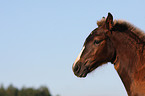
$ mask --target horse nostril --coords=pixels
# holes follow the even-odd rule
[[[80,69],[79,65],[76,65],[74,68],[74,72],[78,73]]]

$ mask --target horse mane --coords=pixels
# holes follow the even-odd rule
[[[113,22],[114,26],[113,30],[122,32],[126,30],[130,30],[134,36],[132,36],[140,40],[141,42],[139,43],[145,43],[145,33],[141,30],[130,23],[124,20],[114,20]],[[100,21],[97,21],[97,23],[98,27],[103,26],[105,24],[106,20],[107,19],[103,17]],[[128,34],[130,34],[129,32]]]

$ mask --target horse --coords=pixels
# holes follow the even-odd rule
[[[92,72],[92,71],[98,67],[107,63],[107,62],[111,62],[119,75],[124,85],[128,95],[131,96],[145,96],[145,34],[139,29],[133,25],[126,21],[120,20],[113,20],[113,17],[111,13],[108,13],[108,15],[106,18],[104,17],[99,21],[97,22],[98,28],[94,29],[89,35],[86,39],[85,41],[82,49],[75,61],[72,67],[74,74],[78,77],[86,77],[88,73]]]

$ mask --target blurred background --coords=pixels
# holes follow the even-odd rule
[[[79,78],[74,75],[72,69],[72,65],[80,51],[86,38],[94,28],[95,29],[97,26],[96,22],[102,18],[107,16],[108,12],[111,12],[115,19],[122,19],[130,22],[139,28],[145,31],[145,5],[144,7],[145,1],[143,0],[138,1],[136,0],[77,0],[70,0],[72,1],[64,0],[1,0],[0,3],[0,81],[1,87],[8,88],[12,83],[16,88],[21,89],[24,87],[38,89],[42,86],[46,86],[51,94],[53,96],[118,96],[127,96],[126,91],[113,65],[109,63],[96,69],[85,78]]]

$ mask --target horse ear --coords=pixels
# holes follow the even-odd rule
[[[106,21],[106,26],[108,30],[111,30],[113,26],[113,17],[111,13],[108,13],[108,15]]]

